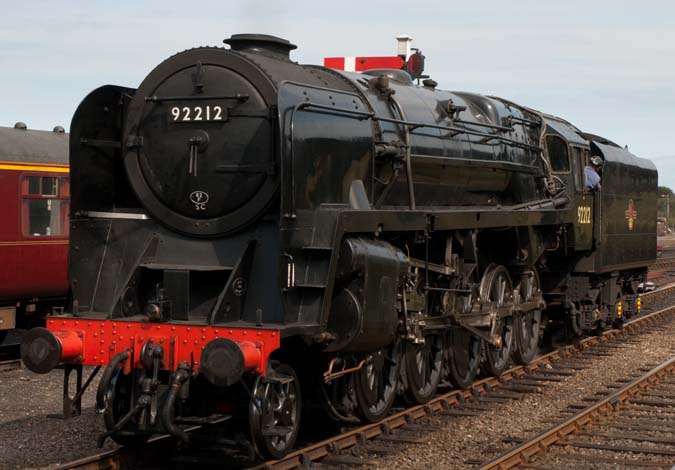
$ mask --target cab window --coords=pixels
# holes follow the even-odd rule
[[[552,135],[548,135],[546,138],[546,143],[548,155],[551,166],[553,172],[562,173],[570,171],[570,167],[567,142],[558,136]]]
[[[584,168],[586,165],[586,159],[584,153],[586,151],[582,148],[574,146],[570,146],[571,151],[572,159],[577,168],[574,172],[574,177],[575,187],[578,192],[584,191]]]
[[[64,237],[68,235],[69,223],[69,178],[51,176],[31,175],[23,177],[22,186],[22,231],[24,236],[31,237]]]

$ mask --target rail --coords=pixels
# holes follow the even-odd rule
[[[526,441],[491,461],[480,466],[478,470],[489,470],[493,469],[506,470],[529,462],[530,458],[544,451],[554,445],[564,443],[567,436],[577,432],[583,427],[614,412],[636,395],[665,377],[672,377],[675,373],[675,356],[664,363],[610,395],[589,406],[573,416],[538,435]]]

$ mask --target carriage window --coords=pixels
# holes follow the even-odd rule
[[[22,227],[24,236],[34,237],[57,236],[68,236],[69,204],[69,179],[50,176],[26,176],[23,183],[22,220]]]
[[[551,166],[553,172],[569,172],[570,168],[568,150],[566,141],[559,137],[552,135],[548,135],[546,138],[546,142],[548,154]]]
[[[42,188],[41,193],[42,195],[53,196],[57,196],[57,178],[53,177],[42,177]]]
[[[30,176],[26,178],[26,179],[28,187],[28,194],[35,195],[40,195],[41,181],[42,178],[38,176]]]
[[[28,225],[26,235],[33,236],[63,236],[67,227],[63,226],[67,223],[67,215],[63,212],[68,204],[68,200],[48,199],[27,199],[25,203],[28,216]]]
[[[27,190],[27,194],[32,195],[53,196],[57,196],[58,186],[58,178],[54,177],[32,176],[26,176],[24,185]]]

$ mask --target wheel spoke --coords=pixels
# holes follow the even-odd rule
[[[423,348],[416,347],[415,360],[416,365],[418,373],[423,373],[424,368],[425,364],[424,364],[426,361],[425,352]]]
[[[500,281],[498,285],[499,287],[497,302],[499,306],[503,306],[504,305],[505,297],[506,285],[506,281],[501,277],[500,276]]]
[[[378,404],[381,405],[386,398],[390,383],[389,369],[385,369],[380,376],[380,380],[378,384]]]
[[[374,387],[375,375],[374,368],[373,364],[369,364],[366,369],[367,379],[368,388],[372,391]]]

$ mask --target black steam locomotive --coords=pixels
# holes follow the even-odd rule
[[[466,388],[479,371],[499,375],[512,359],[525,364],[535,357],[544,328],[581,335],[620,321],[640,308],[636,291],[656,253],[656,171],[653,164],[603,138],[582,132],[566,121],[496,97],[438,90],[431,79],[418,87],[405,70],[374,70],[355,74],[291,62],[288,54],[296,46],[277,37],[243,34],[224,40],[231,48],[197,47],[169,58],[150,73],[137,90],[107,85],[90,93],[77,110],[71,126],[71,175],[72,181],[70,271],[72,302],[69,314],[49,319],[46,329],[32,329],[23,342],[23,360],[32,371],[47,372],[58,364],[105,366],[97,397],[110,437],[121,443],[140,443],[156,432],[187,438],[179,424],[189,418],[229,414],[263,456],[280,457],[293,446],[300,425],[301,405],[322,407],[335,419],[376,421],[386,415],[397,395],[411,403],[425,403],[444,379]],[[586,191],[583,172],[591,156],[602,157],[601,191]]]

